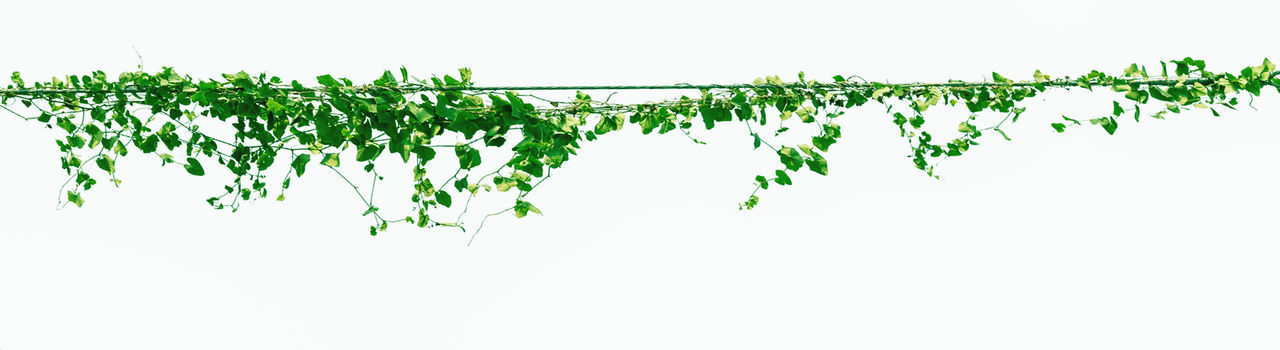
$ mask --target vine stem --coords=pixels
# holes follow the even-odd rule
[[[371,202],[359,191],[357,186],[353,183],[344,175],[340,171],[335,168],[331,166],[325,166],[332,170],[354,190],[368,209],[373,207]],[[386,220],[382,218],[378,212],[375,211],[371,214],[374,214],[375,218],[381,222]]]
[[[38,118],[36,117],[26,117],[21,114],[20,114],[4,105],[0,105],[0,107],[22,119],[29,121]]]
[[[470,238],[467,243],[467,247],[470,247],[472,243],[478,234],[483,229],[484,225],[488,218],[494,216],[502,214],[515,208],[514,206],[502,210],[498,212],[488,214],[482,218],[480,223],[477,228],[472,234]]]

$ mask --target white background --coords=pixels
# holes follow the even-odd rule
[[[1280,346],[1280,235],[1275,221],[1279,99],[1270,88],[1254,105],[1215,119],[1206,111],[1135,123],[1125,118],[1113,137],[1094,126],[1057,134],[1047,125],[1063,114],[1087,117],[1110,113],[1110,94],[1044,93],[1010,129],[1012,143],[989,134],[969,155],[943,163],[940,182],[915,171],[895,127],[876,105],[841,117],[845,136],[830,152],[830,176],[795,175],[795,186],[765,191],[756,211],[738,212],[756,174],[776,167],[776,156],[752,151],[744,129],[723,126],[709,133],[707,146],[694,145],[678,134],[641,136],[635,126],[590,144],[530,198],[546,216],[493,219],[469,249],[463,232],[399,227],[370,238],[359,200],[332,174],[314,169],[295,183],[285,202],[261,201],[234,214],[210,209],[202,200],[220,191],[226,172],[197,178],[146,155],[120,160],[121,188],[104,185],[86,193],[86,207],[54,210],[62,180],[54,132],[12,116],[0,117],[0,193],[0,349],[649,349],[653,348],[986,349],[1274,349]],[[797,71],[825,80],[835,73],[896,82],[985,79],[993,71],[1026,80],[1036,68],[1059,77],[1192,56],[1207,60],[1211,71],[1233,71],[1280,55],[1273,33],[1276,9],[1263,1],[879,2],[512,1],[390,2],[154,1],[4,1],[0,69],[22,71],[28,82],[101,69],[112,76],[137,66],[136,46],[148,71],[169,65],[198,78],[243,70],[314,83],[314,75],[330,73],[366,82],[403,64],[420,77],[471,66],[480,85],[746,82],[773,73],[792,80]],[[388,183],[379,195],[399,198],[403,184]],[[634,91],[625,97],[640,101],[656,96]]]

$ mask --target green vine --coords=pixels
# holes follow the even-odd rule
[[[1266,85],[1280,88],[1274,64],[1268,60],[1235,74],[1207,72],[1204,61],[1189,58],[1160,63],[1159,77],[1134,63],[1115,76],[1096,71],[1077,77],[1052,78],[1037,71],[1029,81],[1014,81],[993,72],[991,81],[891,84],[836,76],[827,84],[805,79],[803,72],[794,83],[772,76],[748,84],[691,86],[475,87],[470,69],[460,69],[458,77],[416,79],[401,68],[398,76],[388,71],[368,85],[356,85],[350,79],[321,75],[315,88],[263,74],[224,74],[222,79],[197,80],[166,67],[157,73],[125,72],[112,82],[102,71],[27,85],[16,71],[12,76],[13,84],[0,91],[0,108],[67,133],[56,142],[62,154],[61,165],[68,175],[65,203],[84,205],[83,193],[105,179],[118,186],[115,161],[134,152],[156,155],[162,165],[177,164],[196,177],[206,175],[206,165],[216,163],[234,176],[221,193],[206,200],[214,208],[236,211],[243,202],[270,196],[271,177],[280,179],[276,199],[281,201],[292,180],[319,166],[332,170],[356,191],[373,223],[368,231],[372,236],[397,222],[465,229],[462,220],[474,197],[491,192],[514,193],[511,205],[484,218],[512,211],[517,218],[540,212],[526,197],[575,154],[582,144],[635,123],[643,134],[679,131],[696,143],[695,132],[733,121],[745,123],[755,149],[764,148],[780,157],[778,170],[754,176],[754,189],[739,209],[751,209],[759,204],[758,191],[792,184],[792,176],[803,169],[825,176],[828,170],[825,154],[841,137],[839,118],[847,109],[875,102],[882,105],[908,145],[914,166],[934,178],[936,161],[968,153],[982,135],[993,132],[1010,139],[1002,126],[1016,122],[1027,109],[1019,103],[1049,89],[1104,89],[1123,95],[1104,116],[1075,119],[1066,116],[1049,125],[1058,132],[1080,125],[1096,125],[1113,135],[1124,118],[1157,118],[1194,109],[1207,109],[1216,117],[1220,108],[1234,109],[1242,92],[1256,97]],[[386,214],[374,202],[374,192],[380,179],[375,161],[393,157],[413,167],[413,186],[407,198],[414,205],[407,216]],[[647,103],[616,103],[595,98],[581,91],[635,89],[698,89],[698,95]],[[961,107],[972,115],[960,125],[926,129],[924,113],[937,105]],[[337,167],[353,156],[371,180],[366,192]],[[556,101],[517,91],[580,89],[572,100]],[[482,149],[510,150],[508,157],[482,156]],[[793,144],[778,142],[799,132],[792,128],[805,130]],[[983,114],[993,114],[997,119],[981,122]],[[1164,103],[1151,107],[1151,99]]]

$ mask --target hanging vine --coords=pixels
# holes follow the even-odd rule
[[[182,166],[190,175],[203,176],[214,162],[234,176],[221,193],[206,200],[214,208],[236,211],[243,202],[275,195],[281,201],[292,180],[318,167],[336,172],[359,196],[373,222],[368,231],[372,236],[397,222],[465,229],[462,219],[473,198],[491,192],[514,192],[514,200],[496,215],[512,211],[517,218],[540,212],[526,197],[575,154],[582,144],[635,123],[643,134],[678,131],[697,143],[694,133],[732,122],[744,123],[754,148],[774,153],[781,163],[774,172],[754,176],[754,188],[739,209],[751,209],[759,204],[758,192],[773,186],[792,185],[792,175],[805,170],[827,175],[826,153],[842,137],[838,118],[848,109],[874,102],[882,105],[908,145],[914,167],[933,177],[937,160],[964,155],[986,134],[994,132],[1009,138],[1002,126],[1017,122],[1026,109],[1021,102],[1049,89],[1104,89],[1121,95],[1104,116],[1075,119],[1065,116],[1049,125],[1058,132],[1081,125],[1095,125],[1112,135],[1124,119],[1158,118],[1200,108],[1220,116],[1219,108],[1235,109],[1240,95],[1257,96],[1265,86],[1280,87],[1272,61],[1242,69],[1238,74],[1209,72],[1203,60],[1188,59],[1160,62],[1159,77],[1134,63],[1115,76],[1096,71],[1077,77],[1053,78],[1036,70],[1031,81],[1014,81],[994,72],[991,81],[893,84],[836,76],[829,82],[806,80],[802,72],[794,83],[772,76],[748,84],[718,85],[538,87],[482,87],[473,85],[471,70],[461,69],[457,77],[416,79],[401,67],[398,75],[388,71],[368,85],[355,85],[350,79],[321,75],[314,87],[261,74],[224,74],[221,79],[197,80],[166,67],[157,73],[125,72],[112,81],[102,71],[27,85],[17,71],[12,76],[13,84],[0,91],[0,108],[66,133],[56,143],[68,178],[60,204],[84,205],[83,194],[104,179],[118,186],[116,160],[135,152],[156,156],[162,164]],[[394,157],[413,168],[413,186],[407,197],[413,208],[404,216],[383,213],[374,201],[374,190],[381,179],[375,162]],[[593,98],[583,90],[696,89],[700,94],[649,103],[614,103]],[[963,107],[972,116],[957,125],[925,128],[925,111],[939,105]],[[372,182],[366,193],[337,167],[354,157]],[[580,90],[572,100],[556,101],[526,93],[539,90]],[[504,149],[510,156],[482,158],[482,149]],[[807,142],[782,144],[779,138],[797,133]],[[443,219],[448,208],[457,212],[456,220]],[[978,118],[985,114],[995,114],[990,122]],[[433,179],[436,168],[447,170]]]

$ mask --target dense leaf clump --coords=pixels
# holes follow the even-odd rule
[[[699,143],[690,132],[736,121],[745,124],[755,149],[765,148],[779,157],[776,171],[754,176],[755,190],[739,208],[750,209],[759,204],[758,190],[791,184],[794,173],[804,170],[827,175],[826,154],[842,136],[838,119],[847,109],[873,103],[881,104],[908,144],[913,165],[933,177],[935,160],[963,155],[991,131],[1009,139],[1002,126],[1017,121],[1026,110],[1022,101],[1052,88],[1104,89],[1121,94],[1106,116],[1074,119],[1067,116],[1049,125],[1058,132],[1087,123],[1113,134],[1123,118],[1160,117],[1192,109],[1207,109],[1216,117],[1220,108],[1234,109],[1242,92],[1257,96],[1265,86],[1280,86],[1273,63],[1268,60],[1235,74],[1207,72],[1204,61],[1189,58],[1160,63],[1159,77],[1135,63],[1116,76],[1096,71],[1077,77],[1052,78],[1036,71],[1031,81],[1014,81],[994,72],[991,81],[894,84],[853,80],[837,75],[828,83],[806,80],[802,72],[796,82],[785,82],[773,75],[750,84],[702,86],[696,95],[649,103],[611,103],[579,91],[571,101],[554,101],[517,91],[474,86],[468,68],[442,78],[415,79],[402,68],[398,75],[389,71],[366,86],[328,75],[317,76],[318,87],[245,72],[223,75],[221,79],[197,80],[166,67],[157,73],[126,72],[111,80],[101,71],[28,85],[16,71],[8,88],[0,91],[1,108],[66,132],[57,142],[68,178],[65,200],[80,207],[83,193],[105,179],[117,185],[115,161],[134,152],[156,156],[162,164],[180,164],[190,175],[203,176],[217,166],[235,176],[219,195],[206,199],[214,208],[236,210],[243,201],[268,197],[278,183],[277,199],[282,201],[292,179],[320,166],[337,172],[343,158],[362,163],[375,185],[380,178],[374,165],[381,159],[394,158],[413,167],[413,189],[403,197],[414,204],[408,215],[391,217],[374,204],[372,186],[367,195],[339,171],[343,179],[356,190],[373,220],[370,235],[386,229],[390,222],[409,222],[421,227],[462,227],[458,220],[441,221],[443,208],[467,209],[473,197],[485,192],[511,192],[515,198],[506,209],[518,217],[541,211],[525,197],[576,153],[583,143],[633,124],[644,134],[678,131]],[[924,129],[926,111],[937,104],[961,107],[972,115],[959,125],[931,131]],[[806,130],[802,143],[783,144],[776,141],[794,128]],[[482,149],[501,149],[511,156],[482,158]],[[978,113],[997,113],[998,121],[980,125]],[[272,167],[278,168],[278,182],[269,180]],[[432,179],[436,169],[451,169]]]

